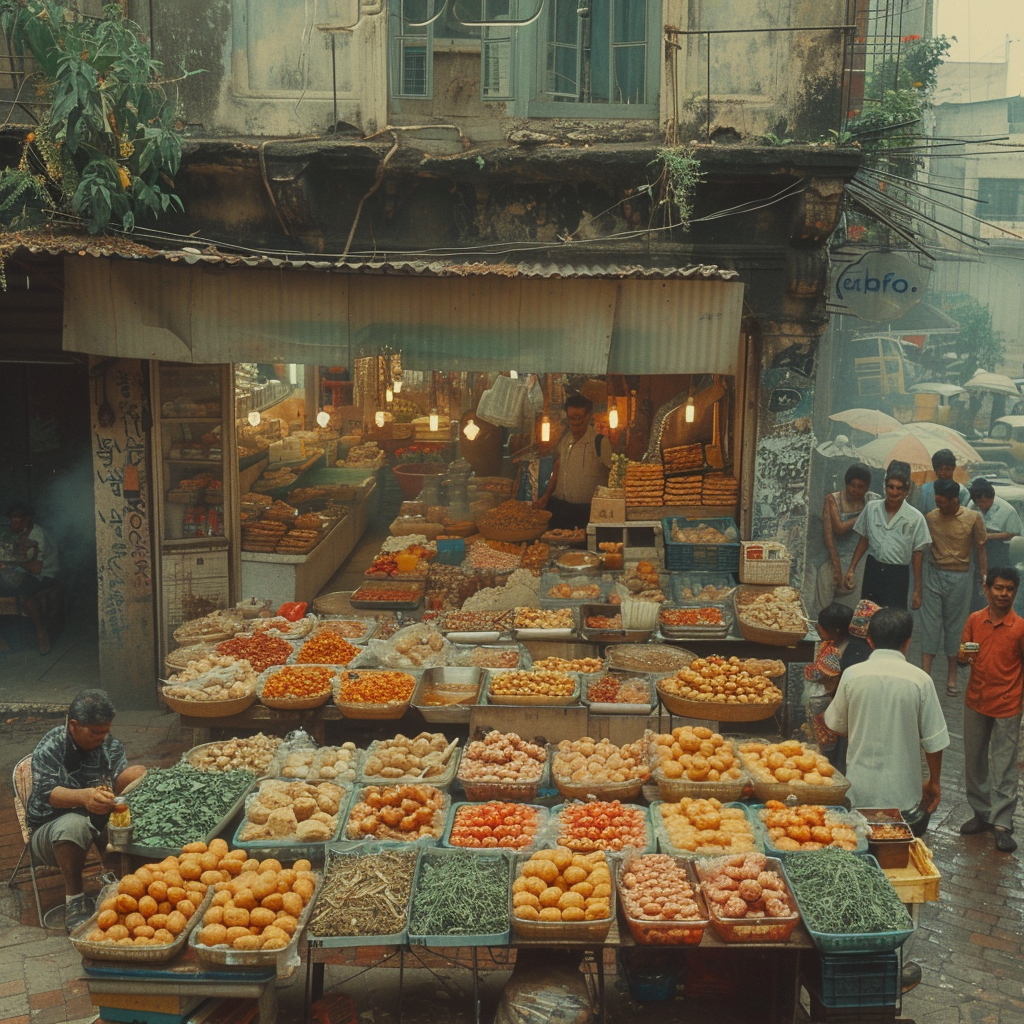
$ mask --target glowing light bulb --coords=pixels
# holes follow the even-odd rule
[[[326,411],[322,411],[317,414],[316,421],[319,427],[326,428],[330,422],[330,416]]]
[[[436,408],[431,409],[429,416],[429,428],[430,432],[437,432],[439,425],[439,417]]]
[[[375,423],[378,428],[382,428],[385,423],[385,415],[383,411],[376,411],[374,419]]]
[[[542,416],[541,428],[541,432],[540,434],[542,443],[550,441],[551,429],[550,418],[546,415]]]
[[[394,393],[392,387],[388,387],[385,392],[385,398],[387,403],[393,402],[394,397]]]
[[[400,380],[395,380],[393,386],[393,390],[395,394],[401,393],[403,382]]]
[[[689,423],[693,423],[695,419],[695,405],[692,397],[688,397],[685,407],[685,422]]]
[[[261,414],[257,409],[248,413],[247,419],[250,425],[254,427],[258,426],[261,421]]]
[[[514,380],[517,380],[519,376],[518,371],[514,370],[510,370],[510,378]]]
[[[469,419],[462,431],[468,440],[473,441],[481,433],[481,428],[477,425],[473,419]]]
[[[619,420],[617,408],[614,404],[608,412],[608,422],[609,428],[613,430],[617,429]]]

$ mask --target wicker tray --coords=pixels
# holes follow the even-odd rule
[[[258,693],[254,690],[248,695],[230,700],[212,701],[186,700],[167,696],[161,691],[160,698],[169,709],[183,716],[198,718],[211,718],[228,717],[240,714],[250,707],[255,701]]]
[[[652,778],[657,784],[661,800],[665,802],[678,802],[684,798],[701,799],[717,799],[723,803],[735,802],[741,800],[746,789],[750,784],[748,773],[744,767],[740,779],[723,781],[695,781],[685,778],[672,779],[664,776],[657,767],[652,772]]]
[[[196,745],[183,753],[181,759],[195,768],[199,768],[194,759],[210,748],[216,746],[222,746],[224,741]],[[271,774],[275,763],[279,757],[280,740],[278,740],[275,752],[265,769],[259,770],[248,765],[248,770],[253,771],[259,779]]]
[[[806,622],[805,626],[799,630],[781,631],[757,626],[745,620],[742,614],[743,597],[751,594],[756,595],[775,588],[756,587],[742,584],[734,593],[734,604],[736,615],[736,624],[741,636],[748,641],[777,646],[794,646],[805,637],[810,626],[805,605],[801,599],[801,606]]]
[[[796,796],[798,804],[810,804],[833,805],[843,804],[851,782],[837,770],[832,777],[834,781],[831,786],[817,785],[809,785],[802,782],[794,782],[784,783],[759,780],[750,768],[746,756],[738,750],[741,742],[765,742],[752,737],[727,737],[734,745],[738,757],[751,778],[755,798],[762,803],[775,800],[785,803],[790,795]]]
[[[684,870],[694,890],[694,897],[701,914],[700,918],[664,920],[653,920],[639,919],[630,915],[623,900],[619,904],[623,917],[637,945],[696,945],[701,942],[705,930],[709,923],[707,904],[700,890],[692,863],[684,857],[672,857],[676,864]],[[615,874],[615,888],[620,889],[622,885],[622,878],[631,866],[630,861],[624,858],[617,867]]]
[[[211,884],[194,914],[188,920],[185,927],[172,943],[161,945],[131,946],[118,945],[113,942],[89,942],[86,937],[97,927],[99,912],[95,912],[89,919],[69,934],[69,940],[79,954],[92,960],[128,963],[155,963],[168,961],[176,957],[188,940],[190,932],[203,917],[213,897],[214,890]],[[97,905],[101,904],[104,900],[117,894],[118,882],[104,887],[97,897]]]
[[[607,918],[581,922],[528,921],[512,916],[512,929],[519,940],[536,942],[546,945],[557,945],[561,943],[603,943],[607,937],[616,914],[616,891],[613,883],[609,900],[610,913]],[[513,880],[519,877],[522,866],[529,860],[529,855],[517,855]]]
[[[657,687],[658,697],[672,715],[702,720],[735,722],[756,721],[772,717],[783,704],[783,699],[771,704],[732,704],[686,699],[667,693],[659,683]]]
[[[205,657],[216,653],[215,644],[202,642],[177,648],[167,654],[164,660],[165,671],[168,676],[172,675],[186,668],[189,663],[200,660]]]
[[[537,539],[546,532],[552,513],[547,511],[539,510],[535,512],[536,525],[515,530],[506,530],[477,523],[476,528],[483,538],[514,543]]]
[[[623,801],[634,800],[641,797],[644,781],[639,779],[605,783],[576,783],[559,776],[552,770],[551,779],[558,792],[566,799],[587,800],[594,799],[604,801],[618,800]]]
[[[341,710],[344,717],[355,719],[384,720],[398,719],[403,717],[410,706],[411,694],[409,699],[384,703],[352,702],[340,700],[340,690],[341,678],[339,674],[334,685],[333,698],[334,704]],[[399,671],[414,678],[413,692],[415,692],[415,684],[423,673],[424,669],[404,669],[398,670],[378,669],[354,670],[348,669],[345,674],[355,672],[362,674],[369,672]]]
[[[323,706],[331,696],[336,683],[336,674],[337,666],[325,665],[304,665],[300,666],[287,666],[291,668],[324,668],[332,671],[331,688],[321,694],[304,698],[264,698],[263,691],[266,683],[273,674],[282,670],[286,666],[274,666],[261,673],[258,679],[256,692],[262,704],[266,707],[283,710],[307,710]]]

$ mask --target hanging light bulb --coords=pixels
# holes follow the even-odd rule
[[[261,421],[261,413],[257,410],[253,410],[248,414],[247,418],[250,425],[254,427],[258,426]]]
[[[377,427],[382,428],[385,423],[385,415],[383,411],[379,410],[375,414],[374,420]]]
[[[398,380],[396,379],[393,384],[393,390],[394,394],[400,394],[401,392],[403,383],[402,380]]]
[[[387,403],[393,402],[394,397],[394,393],[392,387],[388,387],[385,392],[385,398]]]
[[[469,419],[463,429],[464,434],[468,440],[473,441],[481,433],[481,428],[477,425],[473,419]]]
[[[439,425],[439,417],[436,408],[432,408],[429,415],[429,428],[430,432],[437,432]]]
[[[685,407],[685,423],[693,423],[695,419],[695,406],[692,396],[687,399]]]
[[[550,419],[549,419],[548,415],[543,415],[541,423],[541,430],[540,435],[542,443],[550,441],[551,429]]]
[[[320,428],[326,428],[330,422],[330,415],[325,411],[321,411],[317,414],[316,421]]]
[[[617,405],[613,404],[608,412],[608,424],[610,429],[614,430],[618,428],[619,419]]]
[[[517,380],[519,376],[518,371],[514,370],[510,370],[510,378],[513,380]]]

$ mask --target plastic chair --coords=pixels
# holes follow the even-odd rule
[[[41,927],[49,927],[43,914],[37,880],[37,872],[45,872],[51,874],[60,870],[48,865],[37,864],[31,846],[31,828],[27,825],[26,808],[32,788],[32,754],[24,756],[15,766],[12,773],[13,803],[25,845],[7,883],[8,888],[13,888],[16,875],[21,868],[27,851],[29,859],[28,865],[37,909],[37,918]],[[97,852],[96,862],[102,870],[102,862]],[[52,908],[49,914],[56,910],[63,911],[63,906]]]

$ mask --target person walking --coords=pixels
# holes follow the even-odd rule
[[[853,588],[859,563],[867,555],[860,597],[886,607],[907,608],[911,574],[914,580],[910,606],[915,610],[921,606],[921,570],[924,550],[931,541],[924,517],[906,501],[910,483],[909,473],[900,463],[892,462],[886,472],[884,500],[867,503],[853,526],[859,539],[846,574],[846,587]]]
[[[940,449],[933,454],[931,460],[936,479],[923,484],[917,492],[915,504],[922,515],[926,515],[937,507],[935,500],[935,485],[940,480],[952,480],[956,467],[956,457],[950,449]],[[960,502],[966,507],[970,499],[969,489],[958,483]]]
[[[958,485],[954,480],[935,481],[935,500],[937,507],[925,517],[931,540],[930,549],[924,563],[923,599],[920,615],[922,634],[922,669],[931,676],[935,655],[943,648],[947,656],[946,696],[955,697],[959,694],[957,680],[959,639],[970,611],[973,586],[971,571],[972,549],[976,551],[981,579],[987,574],[986,533],[983,518],[979,512],[962,507],[958,495]]]
[[[1007,854],[1018,848],[1013,836],[1013,816],[1017,805],[1019,737],[1024,701],[1024,620],[1014,612],[1013,603],[1020,586],[1020,575],[1016,568],[997,566],[989,570],[984,584],[988,607],[970,615],[963,630],[960,661],[971,665],[963,715],[966,792],[974,815],[960,826],[961,835],[974,835],[993,829],[996,849]]]

